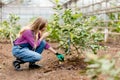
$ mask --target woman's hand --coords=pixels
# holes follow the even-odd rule
[[[64,55],[59,53],[56,53],[56,55],[59,61],[62,61],[60,62],[64,61]]]
[[[44,32],[46,33],[43,33],[40,39],[40,41],[41,41],[47,37],[48,35],[49,37],[49,32]]]
[[[44,33],[43,33],[42,37],[45,38],[50,35],[48,34],[50,33],[46,32]]]

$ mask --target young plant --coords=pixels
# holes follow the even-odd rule
[[[92,80],[97,80],[100,75],[103,74],[101,75],[105,75],[108,76],[104,79],[109,80],[120,80],[120,69],[118,68],[116,68],[115,64],[117,60],[115,58],[109,59],[108,60],[109,56],[110,55],[98,56],[97,55],[88,53],[87,55],[86,53],[86,57],[85,62],[88,64],[86,69],[85,74],[87,74],[91,79]],[[119,56],[120,54],[118,55],[117,53],[117,56]]]
[[[2,38],[9,39],[11,40],[11,44],[15,38],[16,38],[17,34],[20,29],[20,26],[17,22],[19,21],[20,17],[18,17],[18,16],[14,14],[10,14],[9,19],[10,20],[7,20],[3,21],[0,29],[1,35],[0,37]]]
[[[50,38],[55,40],[59,42],[61,47],[61,48],[65,49],[65,53],[72,53],[72,51],[76,50],[78,54],[83,53],[84,50],[87,49],[92,49],[95,54],[96,52],[99,48],[100,48],[98,42],[99,42],[103,40],[103,35],[100,34],[102,33],[92,33],[91,30],[93,27],[93,26],[97,24],[97,20],[95,16],[88,17],[84,17],[82,13],[76,12],[74,10],[74,12],[70,9],[61,10],[63,9],[59,6],[56,6],[59,8],[55,8],[57,13],[55,15],[54,13],[53,20],[49,25],[48,30],[52,32],[51,33]],[[74,50],[71,50],[71,46],[74,47]]]

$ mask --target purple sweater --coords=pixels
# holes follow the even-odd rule
[[[25,30],[20,37],[15,40],[14,44],[17,45],[24,44],[25,43],[29,43],[33,48],[34,46],[35,41],[33,33],[31,30]],[[40,40],[39,39],[36,41],[37,47],[40,45]],[[51,46],[47,43],[46,42],[45,49],[47,49]],[[38,35],[38,39],[39,37],[40,39],[40,35]]]

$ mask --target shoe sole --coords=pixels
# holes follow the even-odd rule
[[[21,71],[22,69],[20,67],[20,63],[18,61],[14,61],[13,64],[14,67],[16,71]]]

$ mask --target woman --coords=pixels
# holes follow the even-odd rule
[[[57,57],[60,61],[64,61],[64,56],[56,51],[44,40],[49,34],[48,32],[44,32],[46,28],[47,22],[46,20],[40,17],[39,18],[35,20],[32,24],[26,27],[22,30],[20,31],[19,36],[14,42],[14,45],[12,51],[13,55],[17,58],[16,59],[13,63],[13,67],[14,66],[16,70],[21,70],[20,64],[22,64],[26,62],[29,62],[29,68],[39,68],[40,66],[34,63],[37,61],[41,60],[42,57],[41,56],[42,51],[45,49],[47,49],[53,52]]]

